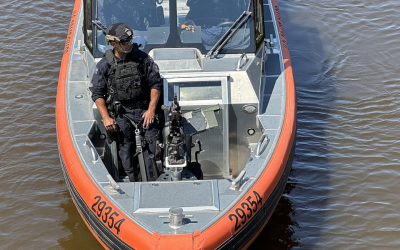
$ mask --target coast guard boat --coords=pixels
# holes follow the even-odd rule
[[[59,152],[63,173],[72,198],[85,223],[96,238],[106,249],[247,249],[269,220],[284,190],[291,168],[295,145],[296,125],[296,97],[290,58],[277,0],[213,0],[208,3],[204,0],[76,0],[69,27],[60,70],[56,106],[56,121]],[[128,182],[116,153],[118,145],[109,141],[99,113],[91,98],[90,85],[95,66],[109,47],[105,44],[104,31],[110,23],[125,22],[134,30],[134,42],[152,57],[159,66],[164,85],[162,99],[165,122],[161,124],[162,135],[159,144],[160,154],[154,156],[153,166],[162,168],[163,172],[156,181]],[[224,4],[213,12],[207,12],[203,9],[217,3]]]

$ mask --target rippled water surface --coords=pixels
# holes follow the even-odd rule
[[[270,221],[250,249],[400,249],[400,199],[397,192],[400,188],[399,138],[400,94],[400,2],[396,0],[371,1],[284,0],[279,2],[292,60],[298,100],[298,123],[296,155],[291,176],[284,195]],[[59,68],[74,0],[9,0],[0,2],[0,86],[0,135],[2,142],[0,149],[0,249],[102,249],[80,217],[71,199],[64,181],[58,157],[55,129],[55,100]]]

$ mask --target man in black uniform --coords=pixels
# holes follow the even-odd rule
[[[154,172],[149,154],[154,154],[156,149],[156,142],[159,132],[157,120],[156,108],[162,89],[162,80],[159,73],[159,69],[157,65],[149,55],[144,52],[139,50],[137,44],[132,44],[133,31],[124,23],[115,23],[106,30],[106,43],[113,45],[113,50],[106,51],[105,55],[96,66],[92,80],[92,99],[95,103],[103,119],[103,123],[107,131],[111,133],[123,135],[123,139],[119,140],[119,155],[121,159],[123,167],[128,176],[130,181],[135,181],[134,167],[132,160],[132,150],[136,147],[135,138],[135,132],[142,127],[147,128],[143,131],[145,140],[143,151],[143,155],[147,174],[147,180],[154,180],[158,177]]]

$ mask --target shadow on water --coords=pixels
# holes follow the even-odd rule
[[[276,208],[274,213],[265,227],[258,237],[248,249],[252,250],[261,249],[290,249],[301,246],[300,241],[293,236],[295,230],[300,228],[297,222],[293,219],[296,212],[292,205],[292,202],[288,196],[292,190],[296,187],[296,181],[290,176],[283,194]]]
[[[330,59],[325,54],[320,34],[315,24],[301,22],[307,13],[301,13],[296,5],[301,5],[301,3],[295,3],[291,0],[279,1],[282,18],[291,57],[297,97],[297,131],[296,154],[293,161],[291,174],[282,197],[279,202],[274,213],[265,227],[254,242],[248,249],[252,250],[261,249],[285,250],[290,249],[314,249],[320,242],[327,216],[326,212],[328,205],[330,186],[330,177],[331,167],[329,157],[327,136],[329,113],[334,104],[336,97],[335,82],[335,76],[332,70]],[[309,10],[305,8],[301,10]]]
[[[66,219],[60,222],[59,224],[62,228],[71,233],[66,237],[58,239],[58,243],[61,248],[64,249],[104,249],[91,233],[82,219],[74,203],[73,202],[69,192],[66,190],[60,195],[65,196],[66,200],[60,204],[60,207],[67,215]]]

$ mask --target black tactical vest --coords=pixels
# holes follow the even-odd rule
[[[149,100],[149,93],[143,89],[147,86],[142,86],[140,73],[138,68],[142,59],[138,59],[137,52],[138,47],[134,43],[132,51],[134,60],[126,62],[121,63],[117,63],[112,50],[107,50],[105,54],[108,63],[111,67],[111,71],[114,76],[109,78],[108,87],[113,90],[108,92],[114,94],[113,99],[114,101],[129,102],[141,102]]]

